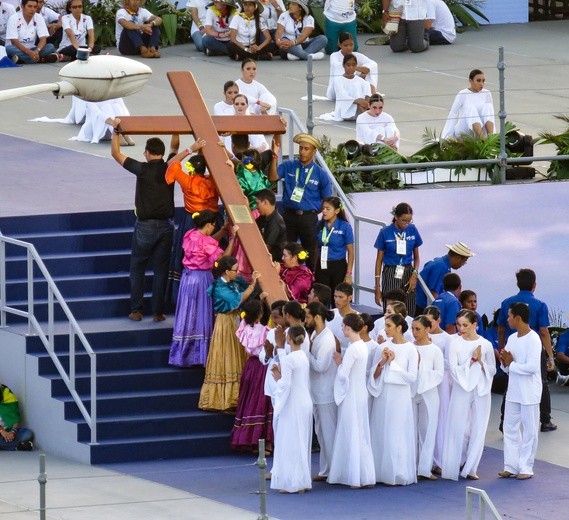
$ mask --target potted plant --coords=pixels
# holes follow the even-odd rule
[[[540,139],[536,142],[539,144],[553,144],[557,149],[557,155],[569,155],[569,115],[560,114],[553,116],[556,118],[567,123],[567,127],[564,132],[557,134],[549,132],[540,132]],[[569,161],[557,161],[551,161],[547,173],[548,178],[553,179],[569,179]]]

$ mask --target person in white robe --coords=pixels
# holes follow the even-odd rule
[[[326,318],[332,314],[321,302],[312,302],[306,306],[306,327],[313,331],[310,337],[310,350],[308,355],[310,366],[310,389],[314,407],[314,428],[320,447],[319,462],[320,468],[317,476],[312,479],[318,481],[326,480],[329,473],[335,435],[337,418],[337,406],[334,399],[334,382],[336,375],[337,367],[333,359],[333,354],[336,350],[336,341],[334,335],[326,326]]]
[[[356,140],[363,144],[378,144],[388,146],[395,150],[399,150],[400,134],[399,130],[395,124],[393,117],[383,111],[384,105],[383,97],[377,94],[370,96],[368,110],[359,115],[356,120]]]
[[[344,56],[343,61],[344,74],[334,78],[334,87],[336,94],[336,99],[334,117],[334,121],[351,120],[355,120],[359,114],[368,109],[368,101],[372,94],[371,88],[370,84],[355,74],[357,63],[357,58],[352,54]]]
[[[476,334],[477,316],[475,312],[464,309],[458,313],[457,326],[460,335],[453,338],[449,348],[449,364],[453,382],[453,386],[449,405],[442,461],[442,477],[446,479],[458,480],[459,476],[473,480],[478,480],[477,470],[482,455],[491,406],[491,388],[493,377],[496,371],[496,365],[493,348],[490,342]]]
[[[389,485],[407,485],[417,482],[416,463],[416,440],[412,401],[412,387],[417,379],[418,367],[418,355],[415,346],[406,340],[403,335],[407,330],[407,324],[404,317],[399,314],[394,314],[385,320],[386,334],[391,340],[388,346],[377,352],[374,358],[368,381],[368,389],[374,398],[370,420],[371,439],[376,477],[377,481]]]
[[[344,56],[348,54],[353,54],[357,60],[356,74],[369,83],[371,87],[372,94],[376,94],[378,81],[378,64],[370,58],[359,52],[354,52],[354,40],[352,34],[348,32],[342,32],[339,36],[339,50],[330,54],[330,73],[326,96],[329,100],[334,101],[336,97],[334,86],[334,78],[344,75],[343,60]]]
[[[262,84],[255,79],[257,74],[257,64],[252,58],[245,58],[241,65],[242,77],[235,81],[239,89],[239,92],[247,96],[249,103],[250,114],[261,115],[267,114],[272,115],[277,115],[277,101],[275,96]]]
[[[235,108],[233,104],[235,98],[238,93],[239,95],[239,89],[235,81],[229,81],[225,82],[224,87],[224,100],[217,102],[214,106],[213,111],[213,115],[235,115]],[[247,114],[249,114],[248,107],[247,109]]]
[[[506,396],[503,429],[504,437],[504,470],[498,473],[501,478],[517,477],[520,481],[533,477],[533,466],[538,443],[538,435],[540,423],[540,404],[542,392],[541,365],[542,345],[540,337],[529,325],[530,309],[526,303],[517,302],[511,304],[508,311],[508,326],[518,332],[510,335],[500,357],[502,369],[509,374],[508,388]]]
[[[333,333],[337,341],[337,345],[340,349],[343,356],[350,342],[349,338],[344,335],[343,328],[343,318],[348,314],[358,312],[351,307],[351,303],[353,298],[353,285],[342,281],[335,289],[333,295],[334,301],[333,318],[328,320],[326,325]]]
[[[247,113],[248,109],[248,97],[241,93],[238,93],[234,98],[233,104],[234,108],[234,115],[252,115]],[[260,153],[268,149],[268,144],[263,134],[249,134],[248,137],[250,147],[259,151]],[[223,138],[225,146],[232,156],[232,148],[231,135],[225,135]]]
[[[434,463],[433,472],[439,475],[441,474],[442,456],[447,421],[448,409],[452,387],[452,378],[448,361],[448,354],[450,342],[454,336],[450,335],[440,327],[441,319],[440,310],[435,306],[429,306],[424,309],[424,314],[429,320],[431,324],[430,334],[429,335],[432,343],[439,347],[443,355],[444,363],[444,372],[442,382],[438,385],[439,401],[439,410],[436,440],[434,454]]]
[[[368,350],[368,355],[366,369],[366,382],[367,382],[371,368],[373,359],[377,351],[381,348],[378,342],[373,339],[370,334],[374,328],[374,319],[367,313],[361,313],[360,316],[364,322],[364,326],[360,334],[361,339],[364,341]],[[368,403],[369,413],[371,416],[371,410],[373,402],[373,397],[368,393]]]
[[[365,324],[358,314],[347,314],[343,320],[343,326],[344,334],[350,339],[350,343],[343,357],[336,351],[333,359],[338,367],[334,383],[334,393],[335,401],[338,406],[338,414],[335,439],[329,475],[327,482],[333,484],[342,484],[357,488],[373,486],[376,482],[370,438],[370,431],[368,411],[368,401],[365,377],[367,358],[367,348],[365,344],[360,338],[359,333]]]
[[[417,316],[413,322],[413,334],[415,339],[414,343],[419,356],[418,376],[414,390],[413,406],[417,435],[417,475],[419,479],[436,480],[437,478],[432,472],[439,411],[439,398],[438,387],[444,377],[444,361],[443,354],[439,347],[431,342],[429,335],[431,327],[429,319],[425,316]]]
[[[475,69],[470,72],[469,79],[470,87],[462,90],[457,94],[452,106],[444,128],[441,134],[441,139],[455,138],[459,138],[463,135],[477,136],[482,139],[488,135],[494,133],[495,125],[494,109],[492,95],[488,90],[484,88],[485,82],[485,75],[480,69]]]
[[[303,327],[294,326],[289,328],[287,335],[287,343],[290,347],[291,352],[272,367],[272,373],[277,383],[277,389],[275,400],[274,416],[279,419],[279,427],[275,433],[274,457],[271,480],[271,489],[277,489],[283,493],[300,493],[312,488],[311,471],[311,443],[313,403],[310,394],[310,368],[308,358],[300,347],[306,338],[306,333]]]
[[[385,315],[374,322],[373,334],[380,346],[385,341],[390,341],[385,332],[385,321],[390,315],[399,314],[404,317],[408,327],[406,331],[403,335],[406,340],[410,342],[414,342],[414,338],[412,334],[412,326],[413,318],[407,315],[407,309],[405,303],[396,301],[386,304],[385,311]]]

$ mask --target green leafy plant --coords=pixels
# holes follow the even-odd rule
[[[537,142],[539,144],[553,144],[557,149],[557,155],[569,155],[569,115],[560,114],[553,116],[556,118],[567,123],[567,127],[564,132],[557,134],[550,132],[542,132],[539,134],[540,138]],[[559,179],[569,179],[569,161],[551,161],[547,173],[548,178]]]
[[[120,9],[122,5],[119,0],[101,0],[96,4],[89,2],[85,2],[85,13],[93,18],[95,37],[96,42],[102,47],[111,47],[115,46],[115,20],[116,12]]]

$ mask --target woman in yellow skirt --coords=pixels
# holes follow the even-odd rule
[[[238,308],[252,293],[260,276],[256,270],[252,275],[252,283],[248,284],[238,273],[238,264],[237,259],[231,256],[223,256],[214,270],[215,281],[208,289],[208,293],[212,299],[216,318],[207,360],[204,382],[200,393],[199,408],[204,410],[230,412],[235,410],[238,400],[240,380],[243,368],[248,356],[238,339],[236,333],[239,322]]]

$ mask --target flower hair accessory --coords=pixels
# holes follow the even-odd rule
[[[185,163],[185,166],[189,174],[191,174],[195,173],[195,169],[193,165],[190,161],[189,161]]]
[[[216,260],[216,262],[214,262],[214,266],[216,269],[219,265],[219,264]]]
[[[240,317],[243,319],[244,319],[246,315],[245,311],[243,311],[240,313]]]
[[[251,170],[254,168],[253,160],[252,157],[246,156],[244,156],[242,161],[246,169]]]
[[[308,252],[307,252],[303,250],[299,252],[298,255],[297,255],[300,260],[306,260],[309,256]]]
[[[339,204],[339,209],[342,210],[346,209],[345,208],[345,206],[343,202],[341,200]]]
[[[194,212],[192,215],[192,219],[194,219],[200,215],[200,212]]]

